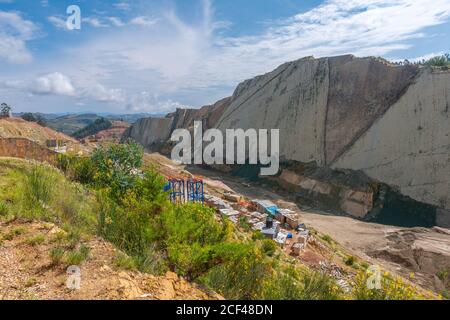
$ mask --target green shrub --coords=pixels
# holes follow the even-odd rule
[[[344,263],[348,266],[353,266],[356,262],[356,258],[352,256],[349,256],[344,258]]]
[[[334,300],[342,298],[342,293],[341,289],[337,286],[333,278],[324,274],[317,272],[307,272],[301,279],[302,287],[302,300]]]
[[[239,219],[239,226],[246,232],[247,232],[251,231],[252,227],[250,223],[248,222],[248,218],[245,216],[241,216]]]
[[[321,238],[321,239],[330,244],[332,244],[333,240],[332,239],[329,235],[323,235]]]
[[[252,234],[252,240],[254,241],[267,239],[267,238],[264,234],[263,235],[261,231],[254,231]]]
[[[50,257],[52,264],[52,265],[56,265],[60,264],[64,256],[65,251],[63,248],[59,247],[55,247],[50,250]]]
[[[27,280],[24,285],[25,288],[29,288],[32,287],[37,284],[37,280],[35,278],[31,278]]]
[[[97,174],[97,170],[91,158],[89,157],[79,157],[68,155],[59,155],[58,158],[57,167],[65,173],[67,177],[73,180],[86,185],[93,185]]]
[[[99,186],[108,188],[110,191],[110,196],[119,202],[127,191],[135,187],[136,182],[140,181],[135,173],[135,170],[141,168],[143,161],[143,148],[135,142],[130,141],[126,143],[117,145],[113,144],[106,148],[102,146],[96,149],[91,157],[93,164],[97,171],[96,182]]]
[[[138,262],[139,268],[140,271],[156,275],[162,275],[169,271],[169,262],[166,254],[163,250],[158,247],[156,243],[152,243],[144,253],[140,256],[136,258]]]
[[[74,180],[83,184],[92,184],[95,182],[95,178],[97,171],[94,164],[90,158],[84,157],[80,157],[73,161],[71,171],[72,169],[72,177]]]
[[[445,268],[441,270],[436,274],[439,279],[444,282],[450,280],[450,266],[449,268]]]
[[[201,280],[205,284],[224,295],[227,299],[236,300],[241,300],[262,299],[264,290],[266,283],[274,275],[269,261],[264,259],[264,255],[258,247],[251,243],[248,244],[232,243],[220,245],[217,249],[217,255],[222,257],[223,261],[211,269]]]
[[[4,240],[12,240],[17,237],[25,233],[27,231],[23,228],[19,227],[11,230],[5,235],[3,237]]]
[[[137,266],[135,260],[131,257],[123,253],[118,251],[115,256],[114,263],[115,266],[120,269],[129,270],[135,270]]]
[[[9,208],[7,204],[3,202],[0,202],[0,216],[4,216],[3,217],[8,215],[9,213]]]
[[[30,173],[26,177],[24,197],[29,208],[32,209],[42,208],[44,206],[48,204],[53,194],[53,190],[54,182],[52,178],[48,172],[47,168],[37,165],[32,168]]]
[[[19,188],[24,190],[21,195],[14,203],[16,216],[31,219],[37,219],[54,223],[66,229],[78,229],[78,232],[82,232],[91,233],[95,232],[97,221],[95,210],[97,200],[80,184],[70,182],[59,172],[50,166],[42,165],[37,165],[32,167],[30,171],[25,171]]]
[[[164,181],[163,177],[150,170],[144,174],[142,178],[137,180],[134,188],[128,190],[119,201],[112,197],[108,191],[102,191],[98,192],[99,207],[99,234],[112,242],[128,254],[134,256],[143,256],[145,253],[150,243],[154,241],[162,230],[157,228],[158,218],[161,213],[166,211],[170,211],[171,206],[166,193],[163,191]]]
[[[45,242],[45,239],[44,235],[40,234],[41,235],[37,235],[26,240],[26,243],[32,246],[40,245],[41,244]]]
[[[273,256],[276,251],[278,247],[276,243],[272,240],[268,239],[264,239],[263,241],[262,239],[262,249],[265,254],[269,256]]]
[[[358,300],[422,300],[426,297],[414,286],[407,283],[398,276],[393,276],[386,272],[383,273],[380,277],[379,288],[369,289],[368,282],[375,275],[371,272],[360,272],[355,278],[352,293],[353,297]]]
[[[77,250],[70,251],[66,252],[64,258],[64,262],[69,265],[79,265],[81,264],[88,259],[90,252],[90,248],[85,245],[81,245],[79,249]]]
[[[72,230],[66,234],[65,235],[62,240],[62,244],[69,249],[74,249],[77,247],[81,240],[81,233],[77,230]]]
[[[262,298],[268,300],[336,300],[341,299],[345,296],[342,291],[337,285],[333,278],[327,275],[307,270],[300,270],[298,267],[291,266],[284,268],[279,268],[277,273],[267,281],[263,289],[263,294]]]
[[[215,253],[215,246],[220,244],[227,239],[229,230],[226,223],[221,223],[216,219],[214,209],[197,204],[190,203],[185,205],[176,206],[171,210],[164,211],[161,215],[161,221],[163,228],[163,237],[162,242],[167,254],[170,263],[174,265],[178,274],[194,279],[205,273],[215,264],[220,256]]]

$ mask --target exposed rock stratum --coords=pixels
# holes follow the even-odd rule
[[[203,121],[204,127],[222,129],[280,129],[280,160],[314,164],[319,168],[360,171],[369,178],[387,185],[408,197],[436,208],[435,224],[450,227],[450,71],[410,65],[398,66],[377,58],[358,58],[350,55],[316,59],[309,57],[283,64],[273,71],[240,83],[232,96],[197,110],[179,110],[161,119],[141,119],[125,133],[124,137],[132,138],[141,143],[150,151],[161,151],[163,145],[167,146],[171,134],[175,128],[192,128],[194,119]]]

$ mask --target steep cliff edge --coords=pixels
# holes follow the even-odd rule
[[[209,127],[224,129],[250,128],[280,129],[280,157],[283,162],[313,163],[317,166],[337,170],[343,169],[361,171],[371,179],[384,184],[417,201],[437,207],[435,220],[441,225],[450,226],[450,123],[449,119],[450,91],[450,71],[408,65],[404,66],[395,66],[381,59],[371,58],[359,58],[349,55],[337,57],[316,59],[309,57],[283,64],[273,71],[239,84],[232,97],[198,110],[179,110],[162,121],[170,127],[159,130],[146,130],[139,121],[127,136],[135,139],[151,150],[149,140],[167,140],[172,130],[181,127],[189,128],[194,120],[200,120]],[[299,175],[289,180],[297,185],[310,186],[310,181],[300,181],[306,177]],[[355,216],[364,216],[373,208],[371,204]],[[317,183],[327,182],[313,179],[313,190]],[[353,211],[346,204],[344,212]],[[338,192],[348,194],[345,188]],[[360,202],[366,203],[364,194]],[[372,193],[380,192],[375,188]]]

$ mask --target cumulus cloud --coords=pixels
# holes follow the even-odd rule
[[[31,53],[27,47],[26,42],[33,39],[34,35],[38,28],[30,21],[24,19],[18,12],[10,12],[0,11],[0,60],[4,60],[9,63],[18,64],[30,63],[32,61],[33,57]]]
[[[146,91],[143,91],[131,97],[131,98],[126,107],[129,111],[136,112],[141,112],[152,113],[161,112],[161,113],[174,111],[178,108],[189,108],[189,106],[183,105],[179,102],[173,101],[170,99],[163,100],[159,98],[157,94],[153,94]]]
[[[229,24],[214,20],[214,8],[211,1],[203,0],[203,18],[192,24],[186,23],[172,11],[161,14],[156,24],[154,19],[142,16],[131,19],[130,24],[154,27],[140,31],[127,29],[118,39],[118,34],[104,35],[102,41],[82,48],[89,58],[101,61],[101,67],[107,72],[121,68],[129,74],[139,73],[146,69],[148,82],[153,75],[159,75],[159,79],[154,79],[155,87],[166,92],[176,92],[180,90],[194,90],[222,86],[234,86],[240,81],[268,71],[287,61],[311,55],[318,57],[352,53],[359,56],[386,55],[396,50],[411,48],[412,41],[424,36],[424,29],[447,22],[450,16],[450,0],[436,0],[431,7],[428,0],[329,0],[321,5],[283,20],[272,21],[264,31],[256,36],[225,37],[215,32],[218,28],[229,27]],[[108,52],[113,59],[105,58],[104,52]],[[415,17],[413,24],[410,17]]]
[[[46,19],[56,27],[62,29],[67,29],[67,25],[66,21],[63,17],[59,16],[50,16]]]
[[[75,96],[75,89],[70,79],[66,76],[58,72],[48,74],[40,77],[33,81],[30,88],[32,93],[37,94],[50,94],[68,96]]]
[[[327,0],[322,4],[287,18],[266,23],[256,35],[229,36],[219,30],[233,27],[230,22],[218,21],[215,17],[213,2],[208,0],[198,0],[203,2],[203,16],[193,22],[186,22],[172,10],[157,12],[136,12],[124,1],[115,3],[115,9],[131,11],[124,13],[101,13],[90,21],[90,25],[99,27],[112,26],[121,28],[104,28],[96,36],[71,47],[70,52],[64,51],[66,58],[49,64],[52,70],[63,70],[78,84],[91,89],[75,88],[81,95],[94,101],[117,103],[126,106],[131,110],[149,112],[170,111],[183,105],[178,100],[194,106],[212,102],[217,98],[230,93],[233,87],[240,81],[271,70],[284,62],[311,55],[319,57],[351,53],[360,56],[391,56],[401,50],[409,49],[421,38],[430,36],[428,28],[448,22],[450,18],[450,0],[434,0],[431,6],[429,0]],[[63,21],[48,18],[51,23],[61,26]],[[112,84],[117,89],[110,89],[99,83]],[[165,98],[154,97],[156,92]],[[151,18],[153,13],[158,19]],[[72,64],[76,58],[77,65]]]
[[[114,89],[108,88],[101,84],[97,84],[90,88],[88,89],[86,95],[91,98],[97,101],[102,102],[124,102],[126,98],[125,99],[125,94],[122,90],[118,89]]]
[[[224,79],[235,80],[237,75],[243,78],[263,72],[284,62],[312,55],[318,57],[352,53],[360,56],[385,55],[396,50],[407,49],[411,47],[411,41],[425,36],[424,32],[425,28],[438,25],[448,21],[450,16],[450,0],[435,0],[431,6],[428,0],[328,0],[322,5],[284,20],[274,22],[262,35],[216,39],[216,43],[221,52],[211,57],[204,66],[205,72],[216,75],[215,83]],[[217,67],[221,65],[228,65],[226,69]],[[414,17],[413,23],[410,17]]]

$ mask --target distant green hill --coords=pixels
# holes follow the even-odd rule
[[[149,117],[164,117],[166,113],[152,114],[147,113],[125,114],[115,114],[103,113],[97,114],[93,113],[75,114],[55,114],[37,113],[33,113],[34,115],[38,115],[45,119],[47,126],[55,130],[71,136],[76,132],[92,124],[99,119],[107,119],[111,121],[121,121],[133,124],[139,119]],[[15,116],[20,117],[25,113],[16,113]]]
[[[73,137],[80,139],[84,138],[91,135],[94,135],[100,131],[108,129],[112,127],[112,122],[109,120],[104,118],[100,118],[96,120],[91,124],[79,130],[72,134]]]
[[[62,132],[68,135],[72,135],[76,132],[94,123],[97,120],[102,118],[95,114],[72,114],[63,116],[47,120],[47,126],[57,131]]]

